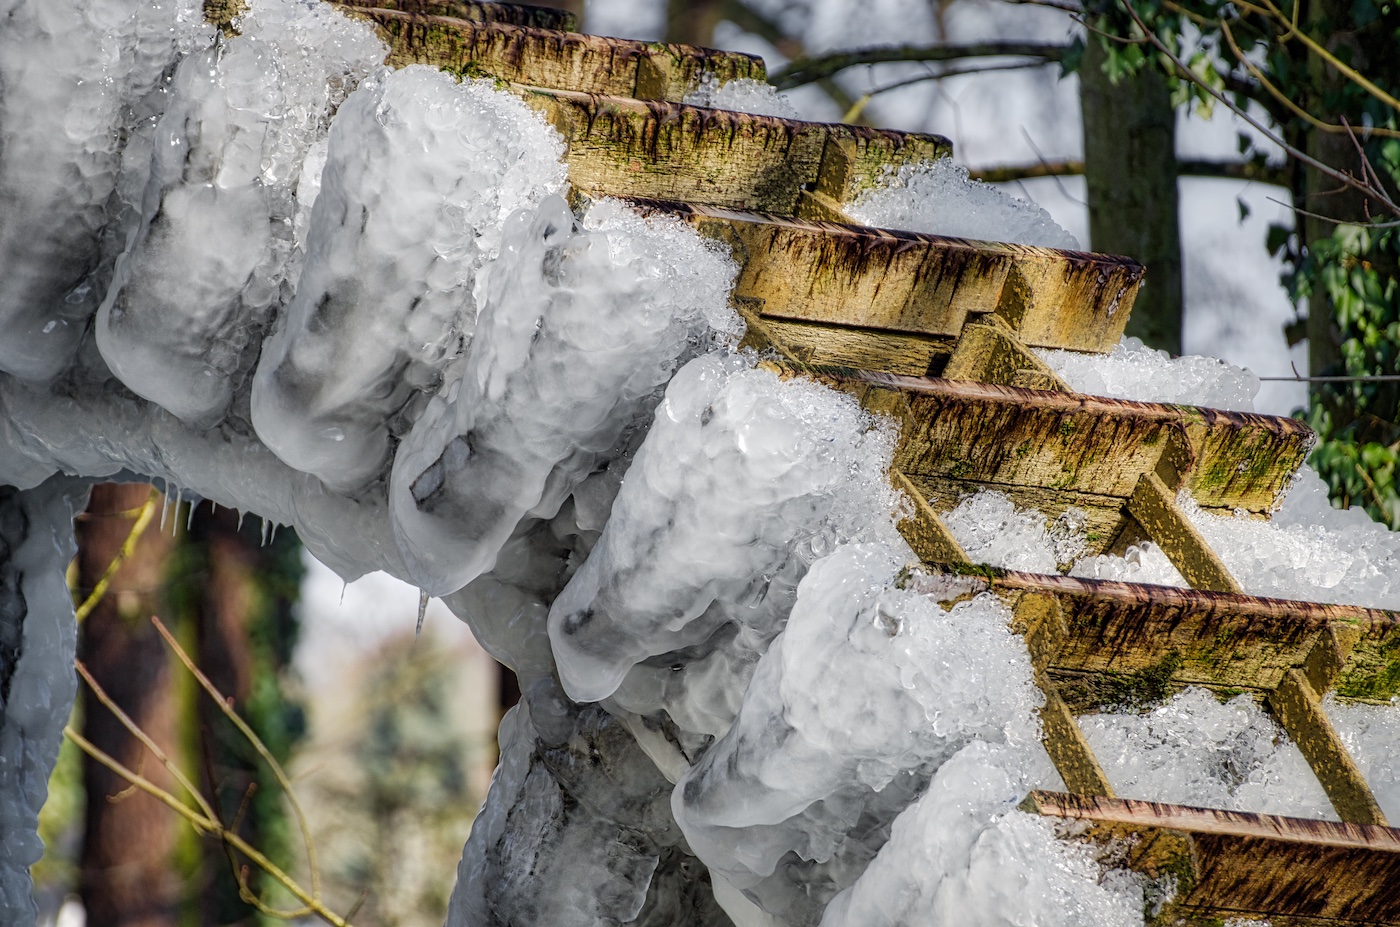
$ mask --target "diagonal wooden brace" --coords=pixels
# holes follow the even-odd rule
[[[956,346],[942,374],[946,380],[968,380],[1041,390],[1070,391],[1069,387],[1037,356],[1027,347],[1004,320],[995,315],[987,314],[968,321],[963,327]]]
[[[1243,589],[1222,561],[1187,517],[1176,500],[1177,492],[1190,468],[1191,454],[1184,435],[1174,432],[1163,443],[1163,450],[1154,469],[1142,474],[1127,505],[1128,510],[1193,588],[1208,591],[1242,593]]]
[[[1051,595],[1029,593],[1022,596],[1015,609],[1015,629],[1023,634],[1033,665],[1036,683],[1046,699],[1040,711],[1043,744],[1070,793],[1113,798],[1112,785],[1088,744],[1071,711],[1062,698],[1055,683],[1045,671],[1057,652],[1066,635],[1065,620],[1058,599]]]
[[[1339,817],[1346,822],[1386,826],[1387,821],[1370,788],[1323,709],[1319,695],[1327,691],[1356,639],[1357,634],[1329,628],[1320,638],[1303,666],[1287,670],[1277,687],[1268,696],[1269,706],[1293,742],[1297,745],[1322,785]]]

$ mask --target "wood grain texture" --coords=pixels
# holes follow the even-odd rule
[[[1317,924],[1400,924],[1400,831],[1385,827],[1193,808],[1152,802],[1035,791],[1027,799],[1022,809],[1064,821],[1067,834],[1122,851],[1126,862],[1152,878],[1175,877],[1178,891],[1157,923],[1173,923],[1176,918],[1201,916],[1267,918],[1310,918]],[[1123,849],[1124,837],[1136,837],[1136,844]]]
[[[1184,483],[1201,506],[1268,513],[1311,447],[1314,433],[1299,420],[1260,415],[1033,390],[962,381],[889,375],[865,371],[831,371],[828,381],[862,394],[883,389],[901,394],[904,422],[894,462],[917,486],[924,478],[940,478],[1014,487],[1034,487],[1130,499],[1142,474],[1152,470],[1162,454],[1164,442],[1181,441],[1191,451],[1192,463]]]
[[[475,22],[459,18],[381,9],[363,9],[358,12],[373,21],[390,46],[389,65],[430,64],[469,76],[487,76],[527,86],[657,100],[678,101],[697,87],[703,74],[710,74],[722,82],[738,78],[764,79],[764,62],[755,56],[674,44],[652,43],[493,22]]]
[[[571,92],[521,89],[527,103],[543,112],[567,139],[570,179],[579,193],[680,202],[794,216],[803,187],[816,182],[829,137],[851,140],[873,159],[878,155],[895,161],[948,143],[938,137],[836,124],[823,124],[676,104]]]
[[[1383,666],[1387,671],[1400,668],[1400,612],[1132,583],[985,569],[975,579],[980,589],[995,591],[1013,603],[1026,594],[1054,597],[1063,612],[1066,632],[1043,662],[1047,669],[1127,676],[1162,666],[1164,657],[1171,656],[1169,676],[1175,684],[1263,690],[1275,689],[1290,668],[1309,672],[1321,646],[1339,637],[1357,641],[1346,654],[1337,654],[1334,680],[1340,681],[1353,665],[1358,650],[1369,640],[1372,650],[1392,653]],[[940,589],[950,571],[930,567],[931,589]],[[925,581],[918,573],[907,581],[908,588],[918,592]],[[1400,693],[1400,687],[1374,689],[1385,698]]]
[[[578,28],[573,14],[565,10],[511,3],[479,2],[475,0],[338,0],[337,6],[364,9],[381,9],[434,16],[445,16],[474,22],[502,24],[573,32]]]

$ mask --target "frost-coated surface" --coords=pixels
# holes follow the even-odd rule
[[[1014,808],[1030,786],[1062,787],[1040,743],[1038,688],[1005,604],[990,595],[948,604],[900,588],[912,555],[893,525],[903,506],[886,473],[897,435],[845,394],[781,374],[735,346],[741,328],[729,305],[735,264],[682,222],[606,200],[570,204],[559,135],[511,94],[422,67],[387,72],[372,30],[310,0],[252,0],[235,36],[215,40],[192,1],[0,0],[0,485],[0,526],[0,921],[32,920],[24,869],[38,852],[32,824],[71,699],[72,609],[62,583],[72,488],[54,474],[143,476],[295,528],[310,550],[347,578],[382,568],[442,597],[492,654],[517,672],[524,699],[501,726],[501,766],[463,854],[448,922],[455,927],[803,927],[1141,923],[1143,886]],[[1162,799],[1322,815],[1328,810],[1297,752],[1254,705],[1191,691],[1145,713],[1099,714],[1084,723],[1120,791]],[[1355,513],[1334,513],[1316,476],[1303,476],[1270,524],[1185,508],[1248,590],[1336,601],[1397,605],[1397,538]],[[1181,583],[1155,545],[1086,559],[1085,515],[1073,508],[1053,520],[985,490],[951,502],[947,526],[977,562],[1021,570]],[[865,222],[943,234],[1075,247],[1045,216],[942,163],[904,168],[855,208]],[[1084,391],[1247,408],[1255,384],[1247,373],[1202,358],[1171,360],[1129,343],[1104,359],[1052,354],[1049,362]],[[1398,802],[1393,709],[1328,705],[1388,808]],[[704,84],[691,103],[779,113],[787,103],[763,83]]]
[[[336,116],[308,225],[305,269],[282,322],[264,349],[252,391],[252,419],[260,437],[288,464],[321,477],[332,489],[353,490],[382,473],[391,452],[392,417],[417,395],[437,388],[449,363],[463,356],[476,328],[479,309],[474,293],[478,271],[499,252],[505,220],[516,210],[530,208],[563,187],[562,140],[516,98],[498,92],[485,80],[462,83],[435,69],[419,66],[381,74],[349,96]]]
[[[298,269],[293,222],[302,164],[310,147],[327,133],[331,115],[354,85],[382,61],[387,49],[378,39],[324,7],[282,0],[260,4],[240,19],[240,34],[182,61],[171,80],[166,108],[155,128],[148,185],[143,199],[141,224],[118,261],[114,279],[98,315],[97,342],[109,367],[129,388],[198,428],[215,424],[226,414],[234,392],[250,370],[273,312],[292,284],[287,274]]]
[[[945,157],[935,161],[903,166],[891,174],[882,185],[864,193],[845,211],[856,220],[880,228],[900,229],[927,234],[1076,250],[1080,247],[1076,239],[1054,222],[1043,208],[1010,195],[984,182],[969,179],[967,168]]]
[[[60,477],[24,493],[0,485],[0,922],[17,925],[32,923],[37,913],[31,894],[29,870],[45,850],[37,834],[37,816],[42,805],[76,691],[75,657],[76,625],[64,575],[76,549],[71,521],[86,503],[86,484]]]

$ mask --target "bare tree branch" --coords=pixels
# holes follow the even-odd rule
[[[812,58],[798,59],[769,77],[777,89],[789,89],[830,77],[847,68],[875,63],[943,61],[982,57],[1026,57],[1059,62],[1064,56],[1068,47],[1062,44],[1031,42],[981,42],[925,46],[881,46],[847,50]]]
[[[1284,187],[1288,186],[1287,165],[1258,164],[1253,162],[1203,159],[1183,159],[1178,161],[1180,176],[1223,178],[1254,181]],[[1083,174],[1084,162],[1080,160],[1060,160],[1021,165],[1006,165],[970,170],[969,174],[972,178],[991,183],[1010,182],[1041,177],[1075,176]]]

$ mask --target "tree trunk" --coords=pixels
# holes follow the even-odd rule
[[[1146,264],[1146,282],[1138,295],[1126,331],[1150,346],[1180,355],[1182,346],[1183,298],[1175,142],[1175,113],[1165,79],[1151,68],[1112,84],[1103,70],[1105,55],[1097,40],[1090,36],[1080,71],[1087,191],[1091,242],[1093,250],[1129,256]]]
[[[80,859],[79,892],[90,927],[176,927],[183,888],[170,860],[178,838],[177,821],[167,808],[150,795],[127,789],[127,783],[91,758],[85,756],[83,778],[87,800],[83,845]],[[148,618],[164,610],[163,583],[168,558],[177,541],[153,522],[83,625],[77,654],[110,697],[169,755],[178,756],[178,729],[170,657]],[[78,591],[82,597],[92,590],[117,554],[134,524],[134,513],[146,502],[151,488],[143,484],[106,484],[95,487],[86,513],[78,522]],[[81,690],[84,735],[96,746],[168,790],[176,788],[169,775],[85,685]]]
[[[723,17],[723,4],[718,0],[668,0],[665,41],[709,47],[713,45],[715,27]]]

